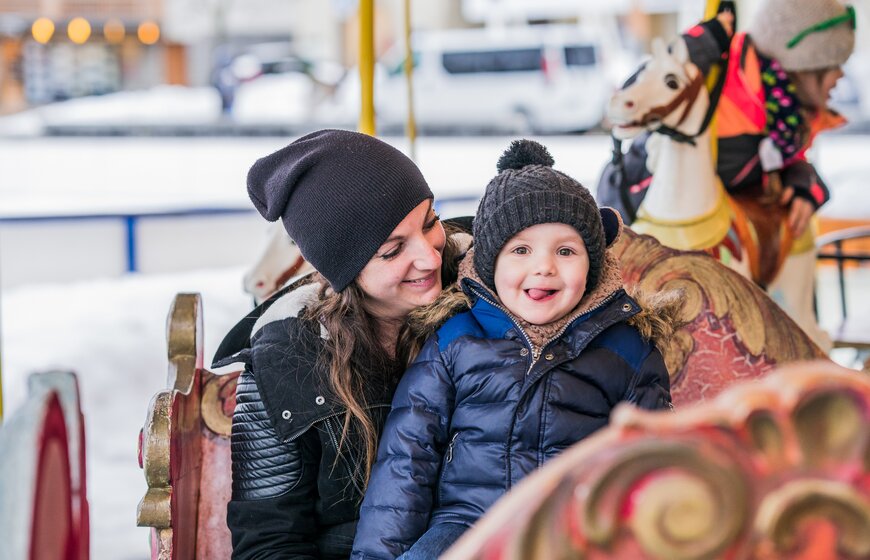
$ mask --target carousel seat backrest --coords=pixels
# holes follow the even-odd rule
[[[86,488],[85,433],[76,375],[69,371],[32,374],[28,379],[28,396],[0,426],[0,535],[1,557],[10,560],[87,560],[89,556],[89,507]]]
[[[230,537],[225,520],[231,489],[231,472],[229,440],[238,374],[216,375],[203,368],[201,306],[199,295],[180,294],[171,308],[168,326],[169,358],[169,389],[156,394],[151,404],[142,436],[140,456],[149,488],[138,509],[138,525],[152,527],[152,557],[164,559],[209,559],[230,557]],[[614,247],[628,290],[650,293],[679,289],[683,299],[683,322],[662,350],[670,371],[675,406],[709,399],[737,380],[762,376],[779,363],[822,356],[820,352],[786,315],[756,286],[702,252],[687,253],[664,247],[650,236],[638,236],[628,229]]]
[[[138,507],[137,525],[152,527],[151,544],[152,558],[164,560],[231,558],[230,534],[226,524],[226,508],[231,491],[230,433],[238,372],[218,376],[203,368],[202,327],[202,307],[200,294],[179,294],[171,306],[167,326],[168,354],[169,362],[168,389],[160,392],[152,399],[140,438],[139,461],[144,471],[148,488]]]
[[[782,363],[825,358],[824,354],[783,310],[752,282],[702,251],[681,251],[664,246],[651,236],[637,234],[627,227],[613,249],[618,257],[627,291],[651,294],[677,290],[682,302],[682,323],[666,343],[660,345],[671,379],[671,391],[675,407],[712,398],[737,381],[763,376]]]
[[[519,485],[494,506],[442,559],[447,560],[530,560],[582,558],[643,559],[733,559],[828,560],[870,558],[870,380],[864,374],[823,361],[787,365],[761,380],[742,382],[710,401],[673,412],[646,412],[623,404],[614,412],[609,426],[569,449]]]

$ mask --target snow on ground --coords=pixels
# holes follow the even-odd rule
[[[161,85],[146,90],[124,91],[98,96],[88,96],[50,104],[0,118],[0,133],[5,135],[30,136],[41,134],[45,125],[59,126],[92,125],[158,125],[213,124],[221,118],[221,101],[217,89],[209,87],[192,87]]]
[[[203,297],[206,362],[210,360],[222,336],[251,307],[251,299],[241,291],[242,269],[222,269],[163,276],[135,276],[68,285],[41,284],[10,290],[2,295],[4,412],[11,415],[24,398],[28,373],[60,368],[78,373],[85,420],[89,499],[91,510],[91,557],[95,560],[135,560],[149,558],[148,530],[136,527],[136,508],[147,487],[137,461],[137,440],[152,395],[166,387],[167,368],[165,334],[166,317],[173,298],[178,291],[199,291]]]
[[[68,214],[158,210],[207,206],[251,207],[244,186],[247,172],[254,160],[286,145],[291,139],[278,137],[204,138],[72,138],[0,139],[0,216]],[[429,137],[418,141],[417,161],[436,194],[440,197],[478,195],[495,173],[496,161],[512,137]],[[541,139],[552,151],[557,167],[593,188],[598,174],[609,157],[609,137],[592,135],[548,137]],[[386,137],[387,141],[407,152],[409,148],[404,138]]]
[[[4,291],[0,302],[5,410],[10,414],[22,399],[27,373],[54,368],[72,369],[79,374],[87,432],[89,498],[92,510],[92,557],[96,560],[132,560],[148,558],[147,530],[135,528],[135,512],[146,486],[136,458],[137,439],[151,396],[166,386],[165,318],[173,297],[179,291],[200,291],[204,298],[205,346],[207,362],[223,334],[249,309],[250,299],[241,292],[242,267],[167,275],[129,276],[63,285],[50,283],[50,279]],[[255,159],[287,143],[287,138],[145,138],[73,139],[0,140],[0,216],[131,211],[223,205],[240,207],[249,205],[243,186],[246,170]],[[479,194],[495,172],[495,162],[511,138],[423,138],[418,145],[418,161],[438,197]],[[866,155],[870,137],[831,135],[818,139],[815,157],[835,196],[824,214],[841,217],[870,218],[870,198],[866,194],[870,163]],[[594,189],[598,174],[609,156],[609,138],[602,136],[545,137],[558,167]],[[822,272],[828,293],[832,284],[831,269]],[[858,300],[860,308],[870,310],[870,295]],[[836,308],[824,303],[822,311],[831,316]],[[404,139],[387,139],[406,150]],[[830,326],[837,318],[830,316],[823,323]],[[251,249],[252,260],[260,248]]]

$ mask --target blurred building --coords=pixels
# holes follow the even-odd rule
[[[262,72],[305,69],[309,61],[330,60],[349,68],[355,64],[358,47],[357,0],[0,0],[0,113],[74,97],[150,87],[161,84],[213,85],[219,88],[229,66],[241,56],[257,59]],[[679,15],[704,9],[699,0],[441,0],[411,0],[412,25],[415,30],[551,22],[579,22],[612,27],[614,43],[641,51],[650,36],[673,36],[680,27]],[[405,0],[376,0],[376,49],[381,54],[402,36]]]
[[[171,83],[183,81],[185,70],[179,46],[161,36],[162,1],[155,0],[0,0],[0,110],[7,112],[26,106],[86,95],[100,94],[157,83]]]

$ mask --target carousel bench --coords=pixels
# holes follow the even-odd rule
[[[218,559],[230,557],[230,536],[224,520],[231,489],[229,437],[238,373],[218,376],[203,367],[201,301],[197,294],[180,294],[172,305],[168,324],[169,388],[153,397],[140,440],[140,465],[144,468],[148,489],[138,509],[138,525],[152,527],[152,559]],[[662,350],[671,375],[673,400],[676,406],[713,398],[726,387],[738,381],[760,377],[781,363],[822,357],[822,353],[779,308],[753,284],[703,253],[684,253],[664,247],[650,237],[636,235],[628,229],[614,249],[619,258],[627,288],[652,293],[674,289],[681,290],[684,307],[683,323]]]

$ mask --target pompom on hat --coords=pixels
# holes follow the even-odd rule
[[[302,137],[283,148],[255,162],[247,175],[247,188],[251,201],[262,216],[269,221],[281,220],[305,259],[327,279],[334,290],[339,292],[352,282],[403,219],[424,200],[433,198],[433,194],[416,165],[400,151],[386,143],[368,135],[344,130],[321,130]]]
[[[837,0],[763,0],[748,28],[748,33],[760,53],[777,60],[786,71],[810,71],[842,66],[854,50],[856,22],[854,8]]]
[[[617,238],[621,227],[621,221],[615,210],[608,208],[599,209],[590,192],[576,180],[552,168],[555,161],[544,146],[531,140],[518,140],[513,142],[497,162],[498,174],[490,181],[480,202],[473,224],[474,246],[474,265],[479,276],[486,286],[495,292],[494,278],[496,258],[507,241],[522,230],[535,225],[547,223],[562,223],[572,226],[580,233],[589,256],[589,270],[587,276],[586,293],[594,289],[600,276],[606,248]]]

